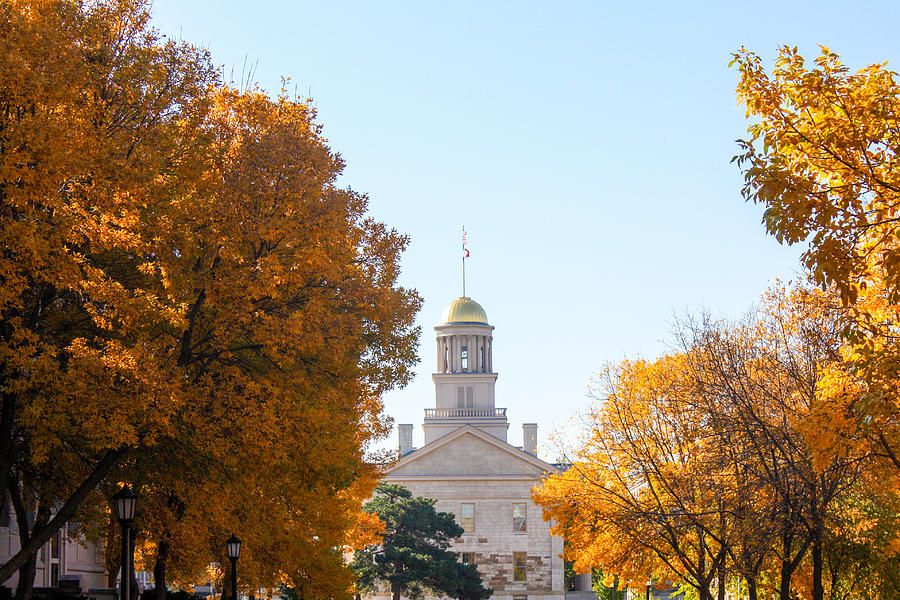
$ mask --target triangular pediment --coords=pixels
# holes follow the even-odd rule
[[[540,478],[546,473],[557,471],[554,466],[470,425],[465,425],[418,450],[404,456],[384,474],[389,478],[411,476],[493,476],[497,477],[524,476]]]

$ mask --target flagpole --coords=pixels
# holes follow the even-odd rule
[[[462,251],[462,296],[464,297],[466,296],[465,287],[465,250],[465,246],[466,240],[465,229],[463,225]]]

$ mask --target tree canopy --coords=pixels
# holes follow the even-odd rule
[[[381,483],[375,490],[373,498],[363,506],[364,511],[378,516],[384,524],[384,533],[381,542],[356,551],[351,565],[358,577],[358,589],[363,592],[376,591],[379,585],[387,586],[395,600],[399,600],[401,594],[411,598],[419,598],[426,594],[439,594],[462,600],[483,600],[491,596],[491,590],[483,587],[476,565],[460,563],[458,554],[449,550],[452,540],[461,536],[463,531],[451,513],[436,512],[434,499],[413,496],[408,489],[400,485]]]
[[[678,350],[654,360],[627,361],[607,367],[593,386],[595,402],[586,416],[586,432],[568,471],[549,477],[533,495],[567,540],[566,552],[580,572],[596,567],[641,590],[649,577],[661,586],[684,584],[701,600],[724,599],[728,585],[744,588],[753,600],[761,594],[787,600],[795,595],[820,600],[852,590],[874,597],[888,597],[889,582],[900,573],[900,561],[889,549],[889,534],[897,529],[897,497],[885,496],[871,457],[858,437],[845,439],[840,452],[821,450],[829,438],[822,435],[822,405],[829,401],[819,387],[829,370],[840,368],[840,312],[826,293],[800,286],[772,288],[756,313],[737,323],[720,322],[704,317],[684,321],[677,333]],[[875,571],[883,575],[863,581],[859,573]]]
[[[699,600],[724,599],[728,587],[741,596],[791,598],[894,598],[900,571],[900,349],[896,330],[900,317],[900,127],[900,92],[895,75],[882,62],[852,73],[827,47],[809,66],[794,48],[782,47],[770,72],[756,55],[742,48],[733,57],[739,73],[738,98],[747,108],[750,135],[734,159],[745,175],[744,198],[765,207],[763,225],[782,243],[807,245],[803,257],[808,279],[797,285],[775,285],[763,298],[758,309],[739,322],[716,321],[705,315],[678,324],[674,351],[653,360],[633,360],[606,367],[593,385],[594,400],[569,470],[549,477],[533,495],[567,538],[566,553],[580,572],[595,567],[639,590],[648,577],[661,584],[678,582]]]
[[[340,563],[340,548],[353,542],[360,506],[374,485],[374,466],[364,458],[367,445],[387,432],[389,423],[381,411],[381,393],[406,382],[416,358],[418,295],[397,285],[399,258],[408,238],[367,216],[367,197],[336,185],[344,161],[326,145],[311,102],[223,85],[204,50],[160,37],[149,25],[149,7],[143,0],[102,0],[87,2],[14,0],[0,4],[0,362],[0,484],[15,508],[23,550],[0,568],[0,582],[20,568],[33,568],[35,553],[68,518],[79,520],[83,534],[101,540],[109,528],[108,495],[123,481],[133,481],[142,499],[138,553],[188,579],[220,556],[224,539],[234,530],[244,539],[242,579],[252,587],[313,577],[330,596],[345,592],[351,579]]]
[[[875,453],[894,466],[895,473],[883,475],[900,491],[900,368],[900,350],[896,325],[900,319],[900,167],[897,151],[900,146],[900,90],[895,73],[879,62],[853,73],[832,50],[824,47],[810,66],[795,48],[782,47],[770,74],[756,55],[744,49],[734,55],[739,72],[738,98],[747,108],[750,138],[740,141],[743,152],[734,158],[745,174],[744,198],[766,207],[763,220],[766,230],[781,242],[807,244],[803,259],[815,283],[835,290],[844,306],[842,358],[851,368],[843,372],[832,372],[822,383],[823,392],[833,396],[831,405],[844,411],[833,410],[829,419],[836,438],[850,434],[849,428],[864,431]]]

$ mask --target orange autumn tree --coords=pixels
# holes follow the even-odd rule
[[[215,142],[208,168],[213,176],[179,192],[178,207],[164,216],[175,224],[173,236],[159,240],[160,269],[184,279],[169,278],[172,301],[186,304],[187,322],[169,334],[186,386],[183,392],[195,398],[181,415],[196,449],[184,457],[185,477],[192,480],[212,464],[212,476],[224,471],[227,483],[216,483],[214,511],[222,515],[215,552],[230,529],[240,531],[249,551],[242,559],[242,575],[253,588],[296,576],[310,582],[310,557],[327,557],[335,569],[341,565],[340,548],[367,491],[343,492],[362,477],[374,484],[373,469],[362,460],[365,444],[387,432],[379,398],[383,391],[406,381],[417,334],[411,322],[419,301],[414,294],[396,287],[397,259],[407,239],[365,217],[366,198],[333,185],[343,163],[324,144],[310,104],[225,88],[216,94],[209,119],[202,127]],[[149,542],[157,547],[157,573],[164,573],[166,537],[191,526],[171,519],[167,527],[146,527]],[[221,419],[216,427],[198,427],[215,410],[240,413],[241,419]],[[147,486],[165,500],[176,489],[150,477]],[[181,504],[191,505],[195,494],[181,488],[175,494]],[[165,462],[168,447],[161,443],[162,455],[146,454],[149,464]],[[135,473],[155,473],[136,455]],[[336,577],[322,577],[317,585],[337,585]],[[204,457],[196,465],[189,457]],[[210,484],[201,480],[198,492]]]
[[[587,428],[569,470],[549,477],[532,493],[536,502],[544,507],[544,516],[558,521],[554,531],[566,537],[566,554],[580,573],[599,567],[608,577],[617,576],[629,586],[641,588],[648,577],[667,582],[681,581],[692,587],[701,600],[711,600],[713,582],[727,561],[727,542],[734,524],[721,502],[727,497],[709,470],[712,439],[706,435],[702,415],[691,408],[696,402],[684,399],[692,392],[679,375],[687,369],[683,355],[670,355],[654,361],[628,361],[605,370],[593,387],[595,403],[587,417]]]
[[[823,394],[833,394],[832,410],[826,421],[837,424],[822,431],[833,442],[860,429],[871,441],[873,452],[894,468],[882,476],[896,490],[900,490],[900,348],[896,324],[900,319],[900,164],[897,153],[900,145],[900,90],[895,75],[883,62],[852,72],[835,53],[823,47],[819,56],[809,65],[795,48],[782,47],[770,72],[758,56],[742,48],[733,59],[739,71],[738,100],[747,107],[750,137],[741,141],[742,153],[734,158],[745,173],[744,197],[765,207],[764,226],[782,243],[807,245],[803,259],[816,283],[836,289],[847,311],[842,356],[851,367],[851,378],[836,372],[823,382]],[[858,388],[858,379],[864,383],[864,392],[848,401],[848,390]]]
[[[832,364],[839,363],[839,320],[830,309],[826,295],[801,288],[773,288],[757,314],[740,324],[717,323],[707,318],[684,323],[679,330],[679,351],[654,361],[626,362],[606,370],[571,469],[547,479],[534,496],[567,539],[567,551],[581,571],[594,566],[636,582],[652,572],[661,580],[678,580],[692,587],[699,598],[711,598],[714,578],[717,596],[724,599],[726,582],[745,587],[750,598],[770,594],[786,600],[796,595],[819,600],[842,589],[867,587],[875,598],[888,587],[860,586],[855,573],[875,567],[894,574],[897,565],[877,558],[885,552],[884,530],[894,525],[889,510],[864,474],[870,458],[861,446],[848,439],[841,452],[825,456],[815,451],[817,407],[821,400],[819,384]],[[838,556],[851,549],[855,558]]]
[[[172,390],[163,359],[150,344],[153,323],[176,318],[179,308],[165,305],[157,295],[146,243],[151,234],[140,229],[143,215],[160,211],[166,202],[159,177],[190,152],[171,134],[176,122],[194,119],[215,76],[203,54],[187,45],[159,40],[146,28],[149,17],[139,2],[9,2],[0,4],[0,233],[3,252],[0,256],[0,469],[3,499],[12,501],[23,551],[0,567],[0,582],[20,568],[20,597],[29,597],[36,552],[65,521],[72,518],[130,447],[152,442],[167,426],[182,401]]]
[[[181,580],[221,554],[222,541],[234,529],[245,539],[243,581],[254,587],[311,575],[330,596],[345,590],[345,583],[325,573],[342,570],[335,549],[342,546],[374,478],[363,458],[367,444],[386,432],[380,394],[407,381],[419,331],[412,324],[420,299],[396,284],[405,237],[366,216],[366,197],[335,185],[344,163],[326,145],[310,104],[219,86],[204,54],[187,45],[163,41],[148,26],[149,16],[143,1],[112,0],[86,3],[20,1],[1,5],[0,98],[3,102],[0,189],[5,254],[0,255],[3,401],[0,425],[4,492],[14,499],[24,549],[0,568],[0,581],[33,564],[35,552],[68,518],[77,517],[87,535],[102,536],[106,494],[122,480],[134,481],[144,498],[142,553],[163,576],[167,563]]]
[[[847,369],[839,355],[841,316],[831,295],[803,286],[786,287],[778,285],[765,294],[758,313],[737,325],[705,321],[691,324],[681,338],[690,359],[690,374],[703,402],[698,408],[708,415],[719,442],[719,453],[727,455],[738,469],[734,484],[748,487],[745,505],[737,505],[735,514],[744,520],[739,546],[730,552],[738,571],[746,581],[751,598],[755,598],[757,587],[773,587],[784,600],[800,590],[803,597],[821,599],[845,582],[851,571],[827,559],[846,503],[855,496],[858,500],[872,495],[861,477],[870,458],[857,439],[847,439],[840,452],[823,453],[819,446],[822,403],[821,383],[829,370]],[[745,557],[749,545],[751,557]],[[825,590],[826,581],[833,589]]]

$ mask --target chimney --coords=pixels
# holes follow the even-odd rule
[[[399,444],[399,452],[401,457],[409,453],[413,450],[412,444],[413,432],[413,424],[398,424]]]
[[[530,454],[536,456],[537,446],[537,423],[523,423],[523,447],[525,452]]]

